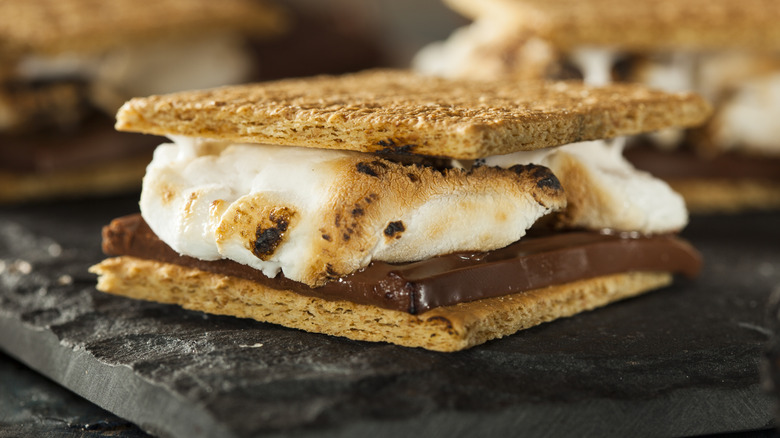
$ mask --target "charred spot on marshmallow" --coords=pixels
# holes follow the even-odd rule
[[[545,167],[540,167],[534,172],[534,176],[540,177],[535,184],[541,189],[548,189],[554,191],[559,191],[563,190],[562,186],[560,182],[557,177],[553,174],[551,170]]]
[[[363,173],[370,176],[378,177],[379,169],[386,169],[387,165],[379,160],[375,160],[371,162],[360,162],[356,164],[356,168],[358,172]]]
[[[348,242],[351,238],[354,233],[357,226],[357,222],[353,221],[350,226],[349,219],[341,220],[341,214],[337,213],[336,216],[336,227],[340,229],[341,237],[344,242]],[[352,217],[355,217],[354,213]]]
[[[393,153],[381,151],[376,154],[380,154],[384,160],[394,163],[409,167],[421,168],[426,168],[431,169],[440,173],[443,173],[452,168],[452,162],[451,158],[432,156],[404,153]],[[412,172],[408,172],[407,176],[414,173]]]
[[[509,169],[519,175],[527,173],[531,175],[536,181],[536,186],[541,189],[546,189],[554,191],[562,191],[562,185],[558,179],[548,167],[531,164],[524,165],[519,164],[514,166]]]
[[[382,149],[378,150],[377,153],[382,154],[411,154],[417,145],[413,144],[403,144],[401,145],[397,144],[403,142],[397,142],[391,138],[387,140],[382,140],[377,143],[377,145],[382,147]]]
[[[327,262],[325,271],[325,275],[328,280],[335,280],[337,279],[342,276],[334,269],[332,264],[328,263]]]
[[[278,208],[271,212],[268,218],[272,226],[265,226],[266,224],[262,223],[257,227],[254,241],[251,247],[253,254],[262,260],[265,260],[273,254],[283,239],[292,218],[293,212],[286,208]]]
[[[405,227],[402,221],[393,221],[395,222],[390,222],[384,230],[384,234],[388,237],[393,238],[400,238],[402,232],[405,231]]]
[[[380,159],[368,162],[360,162],[355,165],[357,171],[364,174],[374,177],[379,177],[379,174],[386,170],[388,168],[388,164]]]
[[[367,163],[365,162],[361,162],[356,164],[356,168],[358,172],[366,174],[370,176],[376,177],[378,176],[374,169]]]
[[[516,164],[508,169],[519,175],[522,175],[526,173],[530,173],[534,172],[536,168],[540,167],[542,167],[535,164]]]

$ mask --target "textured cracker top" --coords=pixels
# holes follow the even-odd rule
[[[159,37],[169,35],[177,36],[200,33],[207,30],[234,29],[260,36],[277,34],[287,26],[282,9],[262,0],[155,0],[150,1],[128,0],[0,0],[0,53],[12,54],[35,53],[56,53],[66,51],[97,51],[139,39]]]
[[[471,18],[487,17],[514,26],[531,29],[563,49],[584,44],[603,45],[632,50],[737,48],[761,51],[780,51],[780,3],[776,0],[643,0],[639,1],[621,0],[446,0],[454,9]]]
[[[468,159],[656,130],[667,127],[696,125],[704,121],[710,112],[710,107],[702,98],[690,93],[669,94],[630,84],[613,85],[602,88],[589,87],[577,82],[478,82],[421,76],[405,71],[380,70],[335,77],[322,76],[131,99],[117,113],[117,129],[163,135],[182,135],[254,143],[264,143],[362,151],[408,152]]]

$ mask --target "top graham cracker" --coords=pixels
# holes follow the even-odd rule
[[[158,0],[142,2],[135,0],[0,0],[0,53],[7,57],[33,53],[95,52],[140,40],[170,36],[178,37],[201,34],[205,31],[231,30],[261,37],[279,34],[287,28],[287,19],[283,10],[272,2],[263,0]]]
[[[615,0],[445,0],[452,8],[473,19],[488,19],[514,29],[527,29],[554,43],[557,47],[567,49],[584,45],[597,45],[637,51],[652,51],[664,49],[702,50],[711,49],[738,49],[762,52],[780,50],[780,4],[775,0],[649,0],[637,1]]]
[[[576,82],[530,82],[498,81],[488,82],[453,80],[418,75],[407,71],[376,70],[341,76],[323,76],[177,93],[130,100],[118,111],[116,129],[162,135],[180,135],[238,142],[289,145],[370,152],[411,153],[469,159],[657,130],[669,127],[686,127],[702,123],[710,114],[710,105],[698,96],[690,93],[670,94],[631,84],[622,84],[596,88]]]

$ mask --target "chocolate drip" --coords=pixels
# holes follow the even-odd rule
[[[420,313],[434,308],[491,297],[496,297],[552,285],[617,273],[636,271],[664,271],[696,276],[701,266],[700,256],[689,244],[674,236],[662,236],[633,238],[592,232],[568,232],[539,237],[528,237],[502,249],[481,253],[457,253],[405,264],[371,263],[367,268],[316,288],[285,278],[282,274],[270,279],[256,269],[228,260],[206,261],[179,255],[156,236],[140,216],[136,214],[116,219],[103,229],[103,251],[110,255],[126,255],[192,267],[210,272],[252,280],[269,287],[332,300],[344,300],[412,313]]]

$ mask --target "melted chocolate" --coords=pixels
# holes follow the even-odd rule
[[[694,276],[699,272],[701,261],[699,254],[687,243],[673,236],[663,236],[631,238],[591,232],[576,232],[558,233],[542,237],[528,237],[505,248],[483,253],[457,253],[405,264],[371,263],[367,268],[316,288],[285,278],[282,274],[270,279],[256,269],[227,260],[205,261],[179,255],[156,236],[140,216],[136,214],[113,220],[103,231],[103,251],[110,255],[126,255],[192,267],[215,273],[248,279],[276,289],[291,290],[301,294],[332,300],[344,300],[412,313],[421,313],[432,308],[515,293],[556,284],[561,284],[587,278],[632,271],[666,271]]]

